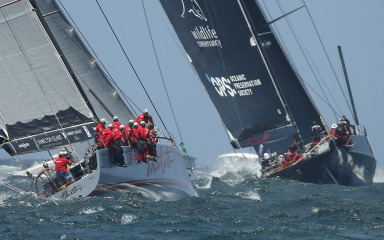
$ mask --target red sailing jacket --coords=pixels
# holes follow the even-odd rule
[[[127,124],[122,132],[122,134],[121,138],[124,146],[127,146],[128,145],[128,141],[130,138],[131,133],[132,135],[132,131],[131,126],[130,128]]]
[[[113,133],[111,129],[110,128],[106,128],[103,132],[102,137],[103,142],[104,140],[105,146],[108,146],[113,139],[114,135],[113,137]]]
[[[138,130],[138,129],[133,127],[132,129],[132,133],[130,138],[131,142],[133,140],[139,141],[140,140],[140,136]]]
[[[116,143],[117,141],[121,140],[122,135],[122,131],[117,128],[115,129],[113,129],[113,138]]]
[[[149,122],[154,123],[151,115],[149,114],[148,113],[148,117],[146,120],[144,117],[144,113],[140,115],[139,115],[136,120],[135,122],[139,123],[139,125],[141,121],[144,121],[147,125]]]
[[[102,146],[103,146],[103,144],[101,140],[101,136],[105,128],[105,126],[100,123],[99,123],[96,128],[95,133],[96,131],[96,136],[95,136],[97,139],[99,144],[97,145]]]
[[[140,140],[142,140],[147,142],[149,139],[149,129],[145,127],[139,126],[138,129],[139,134],[140,138]]]
[[[114,121],[112,124],[114,130],[115,129],[117,128],[117,129],[121,126],[119,125],[123,125],[118,121]]]
[[[72,164],[71,160],[66,159],[68,158],[62,157],[58,157],[60,158],[57,158],[55,162],[56,164],[55,171],[61,170],[62,171],[67,172],[67,166],[71,165]]]

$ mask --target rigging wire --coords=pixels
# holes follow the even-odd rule
[[[66,14],[70,19],[74,27],[81,36],[92,53],[95,57],[91,56],[80,46],[78,46],[80,50],[84,52],[89,57],[96,60],[101,66],[105,73],[107,78],[122,95],[128,104],[130,108],[134,113],[136,115],[138,115],[136,111],[134,109],[131,104],[133,104],[140,112],[140,109],[125,93],[117,84],[112,76],[107,69],[104,64],[98,56],[88,41],[85,37],[80,29],[76,24],[72,17],[67,10],[60,0],[58,0],[59,4]],[[65,33],[65,29],[64,29],[57,23],[53,17],[49,16],[54,23]],[[76,46],[77,44],[71,37],[71,39]],[[43,9],[40,5],[38,6]],[[77,74],[77,76],[81,77]],[[83,79],[82,82],[84,83]]]
[[[324,52],[327,58],[332,70],[337,81],[341,91],[343,95],[347,105],[352,115],[353,115],[351,107],[345,95],[344,91],[341,86],[340,82],[338,78],[334,68],[329,57],[319,33],[317,28],[315,24],[311,14],[307,6],[305,4],[307,12],[311,20],[312,25],[313,25],[317,35],[319,39]],[[305,2],[305,0],[302,1]]]
[[[15,191],[21,194],[25,193],[24,192],[24,191],[10,184],[0,180],[0,185],[2,185],[9,188],[10,189]]]
[[[48,95],[44,89],[43,87],[43,83],[41,82],[39,77],[34,67],[32,62],[28,56],[22,44],[20,39],[16,35],[15,31],[9,22],[7,17],[3,11],[2,9],[1,11],[3,16],[15,40],[18,45],[21,52],[36,81],[40,88],[43,95],[46,100],[51,111],[54,115],[60,127],[62,133],[65,135],[61,122],[58,117],[56,112],[55,114]],[[54,51],[59,55],[57,50],[54,45],[52,41],[50,41],[51,46]],[[73,149],[72,144],[68,138],[67,140],[68,142],[72,149]],[[39,19],[40,24],[41,24],[40,27],[44,28],[43,24],[41,23]],[[27,14],[29,10],[30,11],[27,7],[25,7]],[[37,17],[38,16],[36,11],[35,13]],[[46,37],[49,39],[48,35]],[[13,159],[17,162],[14,158]]]
[[[300,78],[302,82],[312,90],[332,111],[336,117],[336,111],[329,102],[328,100],[328,102],[321,97],[316,91],[316,90],[312,88],[310,84],[304,80],[305,79]],[[288,48],[284,41],[281,41],[281,42],[285,49],[287,54],[290,61],[297,73],[299,73],[297,66],[291,55],[291,53]],[[262,2],[266,11],[267,12],[270,19],[273,19],[272,15],[264,0],[262,0]],[[341,110],[337,102],[334,98],[332,94],[326,84],[324,82],[324,84],[327,88],[328,91],[335,103],[340,112],[341,112]],[[303,46],[305,51],[310,59],[313,64],[313,61],[301,41],[300,42],[296,41],[299,46]],[[283,38],[279,30],[280,29],[275,26],[274,28],[279,38],[280,39],[284,39]],[[313,65],[320,76],[321,78],[321,75],[318,70],[316,66],[317,65]],[[296,34],[293,31],[295,30],[291,28],[292,34]],[[316,79],[316,74],[312,71],[313,74]],[[285,13],[284,12],[281,8],[283,14]],[[287,18],[287,23],[289,24],[288,20]],[[308,61],[306,62],[310,65]],[[323,82],[325,81],[322,78]]]
[[[297,35],[292,27],[288,17],[285,18],[285,19],[296,41],[305,59],[319,86],[326,100],[328,106],[329,106],[330,108],[331,104],[320,82],[317,76],[314,71],[313,67],[308,58],[309,55],[305,53],[305,52],[303,49],[303,44],[300,43],[300,40],[299,40]],[[285,12],[281,5],[279,1],[278,0],[276,1],[283,15]],[[336,119],[336,114],[334,111],[333,113]],[[327,86],[325,83],[323,84],[326,86]],[[332,110],[334,109],[332,108],[331,108]]]
[[[157,53],[153,39],[153,38],[146,11],[144,2],[145,1],[141,0],[145,17],[147,26],[151,41],[157,64],[161,78],[166,94],[169,105],[171,109],[172,114],[175,122],[176,127],[180,137],[181,141],[183,141],[182,135],[177,121],[176,118],[172,104],[169,96],[167,88],[165,83],[164,78],[160,65]]]
[[[98,1],[99,0],[96,0],[96,2],[106,21],[115,37],[119,45],[125,56],[138,80],[147,96],[158,116],[164,127],[168,133],[169,134],[170,134],[158,111],[155,105],[149,95],[149,94],[143,84],[137,72],[129,58],[119,39],[114,30]]]

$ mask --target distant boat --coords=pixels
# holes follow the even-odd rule
[[[184,158],[178,149],[165,140],[156,147],[161,160],[143,165],[136,164],[136,151],[132,151],[131,147],[123,147],[123,154],[127,167],[121,167],[111,164],[111,154],[106,150],[93,151],[91,145],[94,140],[94,129],[100,117],[111,121],[114,115],[119,116],[119,120],[125,124],[136,117],[123,99],[113,82],[108,78],[59,7],[56,1],[34,0],[20,0],[12,1],[0,0],[0,32],[0,54],[1,58],[0,71],[0,83],[1,87],[0,102],[0,146],[12,156],[45,151],[65,147],[73,153],[75,164],[69,170],[77,181],[67,187],[61,179],[57,179],[51,165],[35,168],[42,171],[37,174],[34,187],[41,196],[61,199],[73,197],[84,197],[119,191],[138,191],[149,197],[161,197],[172,200],[188,196],[196,196]],[[84,153],[87,148],[91,149]]]
[[[329,133],[323,133],[322,144],[312,147],[311,142],[312,135],[311,128],[314,121],[322,125],[322,129],[328,129],[321,115],[298,74],[292,66],[281,43],[270,26],[273,21],[268,22],[258,2],[254,0],[160,0],[163,7],[180,40],[189,59],[215,106],[231,139],[232,146],[236,149],[248,147],[254,147],[263,164],[263,177],[269,178],[278,176],[290,179],[319,184],[338,184],[350,186],[371,185],[376,167],[376,160],[365,131],[358,123],[356,114],[354,114],[355,123],[355,131],[351,138],[354,143],[353,149],[345,149],[339,146],[330,138]],[[288,167],[282,167],[277,161],[278,156],[284,153],[294,141],[298,141],[304,161],[295,162]],[[261,159],[268,152],[269,159]]]

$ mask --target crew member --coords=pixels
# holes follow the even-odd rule
[[[146,146],[148,150],[148,154],[152,160],[157,161],[158,156],[157,155],[156,146],[156,142],[154,141],[158,139],[155,138],[156,134],[157,133],[153,133],[154,128],[155,128],[153,124],[151,122],[147,127],[148,130],[145,131],[148,137],[147,136],[148,140],[146,143]]]
[[[148,123],[152,123],[154,124],[152,117],[148,112],[148,109],[144,109],[144,111],[141,115],[140,114],[137,118],[135,122],[139,123],[139,125],[141,121],[144,121],[147,125]]]
[[[348,132],[348,135],[352,135],[351,129],[351,125],[349,120],[344,116],[346,115],[343,115],[339,121],[341,121],[345,123],[345,126]]]
[[[321,138],[321,130],[322,132],[321,126],[316,123],[316,121],[314,121],[311,129],[312,135],[312,147],[313,147],[319,143]]]
[[[146,128],[146,123],[143,121],[141,121],[137,129],[139,134],[139,140],[137,143],[137,158],[138,162],[141,161],[144,163],[148,162],[147,161],[147,145],[146,143],[148,142],[149,132],[148,128]]]
[[[72,183],[76,182],[68,172],[67,166],[71,165],[72,164],[71,160],[66,157],[67,156],[67,152],[65,151],[60,151],[59,153],[59,157],[56,159],[55,164],[56,164],[55,168],[56,174],[56,178],[60,177],[61,176],[65,177],[66,180],[71,182]]]
[[[98,145],[97,148],[100,149],[104,147],[104,146],[101,136],[105,128],[106,122],[107,121],[103,118],[104,119],[100,119],[100,123],[96,126],[95,135],[95,141]]]
[[[104,129],[102,136],[102,142],[103,140],[105,147],[106,145],[106,148],[110,149],[112,144],[113,144],[113,137],[114,139],[113,132],[113,126],[114,125],[110,124],[109,123],[108,128]]]
[[[346,123],[343,121],[339,121],[336,128],[335,129],[336,145],[341,148],[349,149],[353,147],[353,144],[347,130]]]
[[[114,128],[113,131],[113,135],[114,143],[118,145],[119,146],[121,146],[123,142],[122,138],[124,129],[124,125],[120,125],[119,128]]]
[[[133,125],[132,129],[132,133],[129,137],[129,141],[131,146],[136,149],[137,149],[137,141],[141,140],[140,139],[139,133],[138,130],[138,126],[139,126],[137,122],[136,121]]]
[[[114,116],[113,119],[113,124],[112,122],[113,128],[114,129],[119,129],[120,125],[123,125],[118,121],[118,117],[116,116]]]

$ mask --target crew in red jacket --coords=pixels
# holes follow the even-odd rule
[[[153,127],[155,128],[150,132],[150,140],[154,141],[156,144],[157,144],[159,140],[158,141],[157,134],[157,127]]]
[[[132,134],[132,131],[134,120],[130,120],[126,126],[125,125],[123,132],[122,130],[122,135],[121,139],[122,137],[123,146],[128,146],[129,144],[129,140]]]
[[[148,130],[148,141],[146,144],[148,150],[148,154],[152,160],[157,161],[158,156],[157,158],[156,144],[158,140],[156,137],[157,127],[156,129],[152,123],[150,123],[147,128]]]
[[[113,129],[119,129],[120,125],[123,125],[118,121],[118,117],[116,116],[114,116],[112,126],[113,124]]]
[[[110,148],[112,143],[113,143],[113,138],[114,138],[112,130],[114,125],[110,124],[109,123],[108,128],[107,128],[103,131],[102,138],[102,139],[104,143],[107,148]]]
[[[61,176],[65,177],[68,181],[74,182],[74,180],[68,172],[67,167],[68,166],[72,164],[71,160],[70,160],[66,158],[67,152],[65,151],[60,151],[59,156],[55,161],[56,166],[55,167],[56,174],[56,178]]]
[[[145,127],[146,125],[144,121],[141,121],[139,127],[138,125],[137,130],[139,135],[139,139],[137,142],[137,159],[138,163],[146,163],[147,161],[147,150],[146,143],[148,140],[148,136],[149,130]]]
[[[141,121],[144,121],[147,125],[148,123],[152,123],[154,124],[152,117],[148,112],[148,109],[145,109],[143,113],[137,117],[136,121],[134,121],[140,124]]]
[[[122,137],[124,129],[124,125],[120,125],[120,127],[118,128],[113,128],[113,139],[116,144],[120,146],[121,144],[122,146]]]
[[[130,144],[133,148],[137,149],[137,141],[141,140],[140,139],[140,137],[138,131],[138,123],[135,122],[133,125],[132,129],[132,133],[129,137],[129,140]]]
[[[95,138],[97,145],[98,143],[98,148],[102,148],[104,146],[103,141],[102,142],[101,136],[105,128],[106,122],[106,120],[105,119],[101,119],[99,124],[96,127],[95,134]]]

